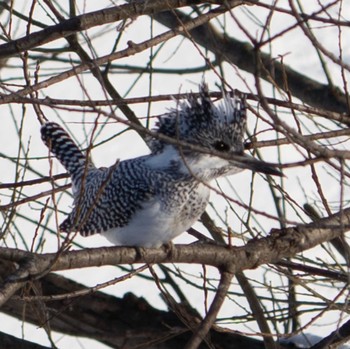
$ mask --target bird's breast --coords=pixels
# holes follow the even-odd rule
[[[136,212],[130,221],[126,226],[110,229],[102,234],[115,245],[122,245],[152,247],[158,247],[165,243],[167,243],[190,228],[199,218],[205,209],[209,199],[209,188],[204,184],[199,183],[185,188],[174,188],[173,192],[161,191],[149,200],[142,204],[142,208]]]

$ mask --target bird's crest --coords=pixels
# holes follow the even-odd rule
[[[232,97],[228,94],[225,94],[223,100],[216,104],[211,100],[207,85],[203,83],[200,85],[199,96],[190,92],[185,100],[177,101],[177,107],[172,109],[166,114],[160,117],[155,129],[156,133],[162,134],[171,138],[197,145],[203,145],[203,140],[209,137],[208,142],[217,138],[222,138],[224,134],[229,139],[231,144],[234,143],[241,144],[246,125],[246,107],[244,99],[240,98],[236,96]],[[162,150],[166,143],[156,138],[151,141],[151,148],[152,152],[157,152]]]

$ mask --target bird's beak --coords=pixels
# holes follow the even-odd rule
[[[278,165],[262,161],[245,154],[241,155],[242,154],[238,155],[234,155],[232,160],[231,160],[234,165],[240,168],[244,169],[248,169],[255,172],[265,173],[265,174],[278,176],[282,177],[283,173],[278,169]]]

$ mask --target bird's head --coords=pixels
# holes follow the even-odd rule
[[[246,106],[244,98],[232,97],[226,94],[221,102],[214,104],[210,97],[207,86],[204,82],[200,87],[199,96],[191,93],[184,100],[177,102],[177,108],[171,110],[160,118],[157,124],[156,132],[171,138],[173,142],[170,146],[177,148],[187,170],[202,179],[207,180],[235,173],[245,169],[276,175],[281,174],[271,165],[243,154],[244,146],[243,140],[246,127]],[[155,138],[151,143],[151,149],[152,153],[162,152],[169,147],[168,143],[162,139]]]

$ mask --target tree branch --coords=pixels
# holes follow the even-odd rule
[[[231,1],[226,1],[225,6],[220,6],[214,10],[193,19],[191,18],[188,23],[183,23],[162,34],[138,44],[129,41],[129,47],[120,51],[109,54],[79,65],[71,69],[40,82],[17,91],[10,94],[1,96],[0,100],[0,104],[9,103],[21,96],[24,96],[48,87],[88,70],[100,65],[105,64],[114,60],[134,55],[135,54],[146,50],[151,47],[168,40],[180,34],[185,30],[188,31],[226,12],[229,6],[233,7],[242,3],[238,0],[229,0]]]
[[[221,271],[221,276],[217,291],[211,305],[209,310],[205,317],[201,322],[197,329],[194,331],[193,335],[189,341],[183,349],[197,349],[201,343],[210,331],[215,321],[223,303],[224,302],[231,284],[231,281],[234,275],[226,271]]]
[[[350,320],[349,320],[338,329],[334,331],[328,336],[316,344],[309,348],[310,349],[319,349],[338,348],[342,343],[343,345],[346,341],[347,343],[350,338]]]
[[[0,59],[12,56],[25,51],[33,49],[50,42],[94,27],[126,19],[135,18],[142,15],[152,15],[158,12],[169,10],[180,7],[189,6],[200,3],[202,1],[194,0],[169,0],[165,1],[159,0],[152,0],[154,1],[138,2],[117,6],[88,13],[65,20],[55,25],[49,26],[42,30],[30,34],[17,40],[13,40],[0,46]]]
[[[252,269],[263,264],[276,262],[283,258],[292,257],[296,254],[316,246],[343,234],[345,229],[350,229],[350,208],[343,211],[313,223],[287,228],[272,231],[268,237],[252,240],[244,247],[230,247],[208,244],[177,245],[172,248],[170,253],[168,248],[148,249],[143,248],[140,254],[140,248],[126,247],[109,247],[62,252],[58,256],[57,253],[37,254],[16,249],[0,248],[0,258],[20,263],[26,260],[30,260],[32,264],[31,272],[35,269],[35,273],[31,274],[34,278],[49,270],[54,271],[94,266],[141,263],[155,264],[160,263],[180,263],[203,264],[226,269],[233,274],[246,269]],[[0,305],[4,304],[11,293],[9,290],[13,282],[24,282],[22,278],[15,275],[9,284],[5,282],[0,288]]]
[[[127,293],[121,298],[111,296],[102,292],[89,293],[89,288],[77,283],[62,276],[52,273],[43,277],[40,281],[43,297],[49,311],[47,319],[38,318],[34,309],[39,298],[28,292],[22,296],[11,298],[0,310],[9,315],[42,327],[44,321],[49,322],[51,330],[75,336],[92,338],[112,347],[146,347],[150,349],[172,349],[183,348],[191,337],[191,333],[174,312],[170,311],[163,311],[153,308],[143,297],[137,297],[131,293]],[[214,326],[209,333],[211,341],[215,346],[223,349],[236,348],[265,349],[263,342],[226,330],[222,330]],[[10,262],[0,262],[0,276],[12,269]],[[81,293],[85,291],[86,295],[75,298],[66,298],[54,297],[63,294]],[[23,319],[23,307],[27,308]],[[12,346],[4,346],[4,348],[17,348]],[[38,349],[34,348],[25,346],[25,349]],[[200,348],[207,348],[204,343]],[[52,295],[52,301],[47,299]]]
[[[1,332],[0,333],[0,348],[23,349],[49,349],[48,347],[44,346],[22,339],[20,339],[11,335]]]
[[[260,77],[269,82],[273,79],[274,83],[280,88],[285,90],[286,85],[293,96],[314,107],[333,111],[341,113],[348,113],[347,96],[338,88],[323,84],[308,77],[279,62],[268,54],[260,51],[260,55],[264,68],[260,72]],[[182,34],[188,36],[198,44],[213,52],[217,57],[230,63],[245,71],[254,74],[256,70],[256,48],[248,42],[243,42],[227,35],[227,33],[223,34],[214,29],[209,22]],[[153,16],[160,23],[170,28],[176,27],[179,23],[188,21],[189,16],[177,10],[158,13]]]

